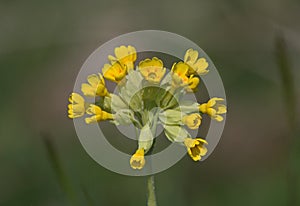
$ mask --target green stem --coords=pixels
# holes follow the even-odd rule
[[[174,93],[176,89],[172,87],[173,88],[171,88],[167,91],[166,92],[164,96],[161,101],[161,107],[164,108],[167,106],[172,99],[174,95]]]
[[[155,191],[155,188],[154,175],[152,175],[148,177],[147,182],[148,195],[147,206],[157,206]]]
[[[150,175],[147,180],[148,197],[147,204],[149,206],[157,206],[155,190],[155,186],[154,175]],[[152,120],[153,121],[151,126],[151,130],[154,138],[155,138],[157,128],[158,120],[159,111],[157,110],[155,111],[154,112],[154,116]],[[152,150],[148,152],[151,154],[152,152]],[[152,162],[149,162],[150,166],[152,166],[151,163]]]

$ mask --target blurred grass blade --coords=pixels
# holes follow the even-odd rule
[[[90,206],[94,206],[95,205],[93,201],[91,196],[87,190],[83,185],[81,185],[81,189],[88,204],[86,205]]]
[[[275,47],[276,45],[276,58],[281,78],[284,96],[286,112],[287,112],[288,118],[289,123],[292,129],[295,129],[296,123],[296,96],[294,83],[293,79],[292,70],[290,63],[288,59],[287,47],[286,46],[285,40],[282,33],[279,33],[276,38]]]
[[[297,107],[296,109],[297,102],[295,88],[293,78],[291,65],[289,61],[288,56],[287,48],[283,34],[279,33],[276,38],[275,42],[276,50],[276,58],[282,82],[284,105],[286,109],[286,112],[289,123],[290,129],[289,134],[287,135],[289,143],[287,162],[287,178],[288,200],[287,205],[293,206],[300,205],[300,201],[299,176],[300,175],[298,171],[299,166],[298,166],[300,146],[299,137],[296,130],[297,128]]]
[[[42,137],[42,139],[46,148],[46,150],[48,154],[49,160],[55,172],[58,179],[59,185],[60,183],[61,188],[66,195],[69,201],[70,205],[78,205],[76,200],[76,196],[74,191],[70,183],[66,174],[63,169],[61,161],[60,161],[56,151],[53,143],[50,137],[51,136],[47,134],[43,134]]]

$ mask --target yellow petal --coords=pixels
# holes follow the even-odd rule
[[[139,63],[139,69],[143,69],[145,68],[152,67],[163,68],[163,62],[159,59],[160,58],[154,57],[151,59],[148,58],[144,60]]]
[[[109,54],[108,59],[112,64],[116,62],[117,60],[118,62],[117,58],[111,55],[110,56]]]
[[[91,103],[86,111],[87,114],[91,115],[96,114],[97,115],[101,115],[102,111],[102,110],[99,106],[92,104]]]
[[[196,139],[189,138],[185,138],[184,141],[185,146],[188,148],[196,147],[195,146],[196,144],[200,144],[199,143]]]
[[[132,59],[130,60],[135,61],[137,57],[136,49],[132,46],[129,45],[128,48],[129,54],[133,55],[132,56]]]
[[[128,56],[128,51],[126,47],[125,46],[122,46],[115,48],[115,54],[117,59],[121,59],[127,56]]]
[[[171,70],[172,70],[173,73],[175,73],[180,76],[186,75],[189,68],[190,67],[186,64],[182,62],[177,62],[179,63],[174,63]]]
[[[201,58],[199,59],[198,59],[196,63],[195,62],[194,67],[196,71],[198,74],[199,75],[203,75],[208,73],[208,70],[205,69],[207,69],[209,65],[205,58]]]
[[[213,116],[216,114],[216,110],[212,108],[207,108],[207,114],[212,117]]]
[[[112,57],[113,56],[108,56],[108,59],[112,61],[111,62],[112,64],[118,61],[125,67],[127,71],[131,70],[134,68],[134,64],[133,64],[137,57],[135,48],[129,45],[128,47],[124,46],[122,46],[115,48],[115,52],[116,58]]]
[[[194,64],[196,61],[198,57],[198,51],[192,49],[188,49],[186,52],[185,56],[184,57],[184,62],[188,63],[189,65],[189,63]]]
[[[208,103],[208,107],[213,107],[216,103],[217,102],[221,102],[225,100],[223,98],[213,97],[215,98],[211,98],[208,102],[207,105]]]
[[[106,63],[102,69],[102,72],[105,78],[112,81],[119,83],[125,76],[127,72],[126,68],[123,67],[119,62],[115,62],[113,65],[107,64]]]
[[[223,117],[219,115],[215,115],[214,117],[213,115],[213,119],[214,119],[219,122],[223,121],[224,118]]]
[[[113,69],[110,67],[113,67],[109,64],[105,64],[102,69],[102,72],[105,78],[113,81],[115,80],[114,76],[112,74],[114,73],[110,71]]]
[[[87,80],[91,86],[96,87],[98,87],[96,86],[100,83],[100,79],[98,75],[94,74],[90,75],[87,77]]]
[[[216,103],[216,102],[215,98],[213,98],[209,100],[207,104],[208,107],[213,107]]]
[[[206,147],[202,146],[200,150],[200,156],[202,156],[206,155],[207,151],[208,151]]]
[[[91,96],[91,97],[95,96],[96,93],[95,88],[94,89],[91,85],[84,83],[83,83],[81,87],[81,89],[82,93],[86,96]]]
[[[80,95],[76,93],[72,93],[69,98],[69,102],[72,103],[84,104],[84,98]]]
[[[68,106],[69,111],[75,113],[84,113],[85,108],[84,107],[83,105],[77,105],[79,104],[74,105],[70,104]]]
[[[205,140],[201,138],[196,138],[196,140],[202,143],[207,144],[209,143]]]
[[[193,91],[196,90],[197,87],[200,81],[199,78],[195,77],[193,77],[191,76],[188,81],[188,85],[189,91]]]
[[[95,123],[101,119],[101,116],[99,115],[93,115],[93,116],[85,118],[85,122],[88,124]]]
[[[227,111],[227,109],[225,105],[218,105],[217,112],[217,114],[225,114]]]
[[[196,113],[192,113],[194,114],[187,115],[183,117],[183,123],[189,127],[191,129],[196,129],[200,126],[202,117],[201,118],[200,114]]]
[[[72,119],[74,118],[74,115],[72,114],[68,114],[68,117]]]

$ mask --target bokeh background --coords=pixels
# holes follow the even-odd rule
[[[199,0],[177,1],[140,1],[103,0],[97,1],[41,1],[33,0],[21,1],[1,0],[0,5],[0,94],[1,98],[0,105],[0,205],[6,206],[21,205],[43,206],[86,205],[146,205],[146,178],[122,176],[106,170],[91,159],[82,147],[75,133],[73,124],[66,115],[67,98],[73,87],[77,73],[85,60],[95,49],[105,42],[119,35],[138,30],[153,29],[169,31],[186,37],[198,44],[213,60],[221,75],[226,89],[229,110],[224,134],[214,153],[203,163],[194,163],[187,157],[168,170],[156,175],[156,191],[159,205],[207,205],[211,206],[228,205],[271,205],[276,206],[289,205],[294,206],[299,205],[300,191],[299,185],[300,173],[300,147],[298,123],[299,111],[297,103],[299,99],[300,63],[300,2],[296,0],[253,0],[209,1]]]

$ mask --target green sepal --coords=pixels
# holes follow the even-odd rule
[[[154,138],[150,127],[148,122],[141,130],[140,133],[138,141],[138,147],[139,149],[142,148],[146,151],[144,152],[147,153],[150,149],[152,147]]]
[[[189,114],[190,113],[195,113],[199,112],[199,103],[198,103],[194,101],[187,100],[183,100],[179,102],[179,107],[176,108],[176,110],[181,111],[183,113]]]
[[[132,110],[128,109],[119,109],[114,115],[114,120],[112,122],[117,125],[126,125],[133,124],[139,128],[141,128],[141,126],[139,122],[136,119]]]
[[[112,111],[117,112],[120,110],[124,109],[128,109],[128,105],[117,95],[113,94],[111,94],[111,98],[110,103]]]
[[[176,110],[175,110],[169,109],[171,110],[165,110],[165,111],[160,113],[159,115],[159,119],[161,122],[162,123],[166,125],[181,125],[182,123],[182,119],[183,115],[180,111]]]
[[[183,142],[185,138],[190,137],[190,134],[184,128],[180,126],[176,126],[164,125],[165,133],[166,137],[172,142]]]

